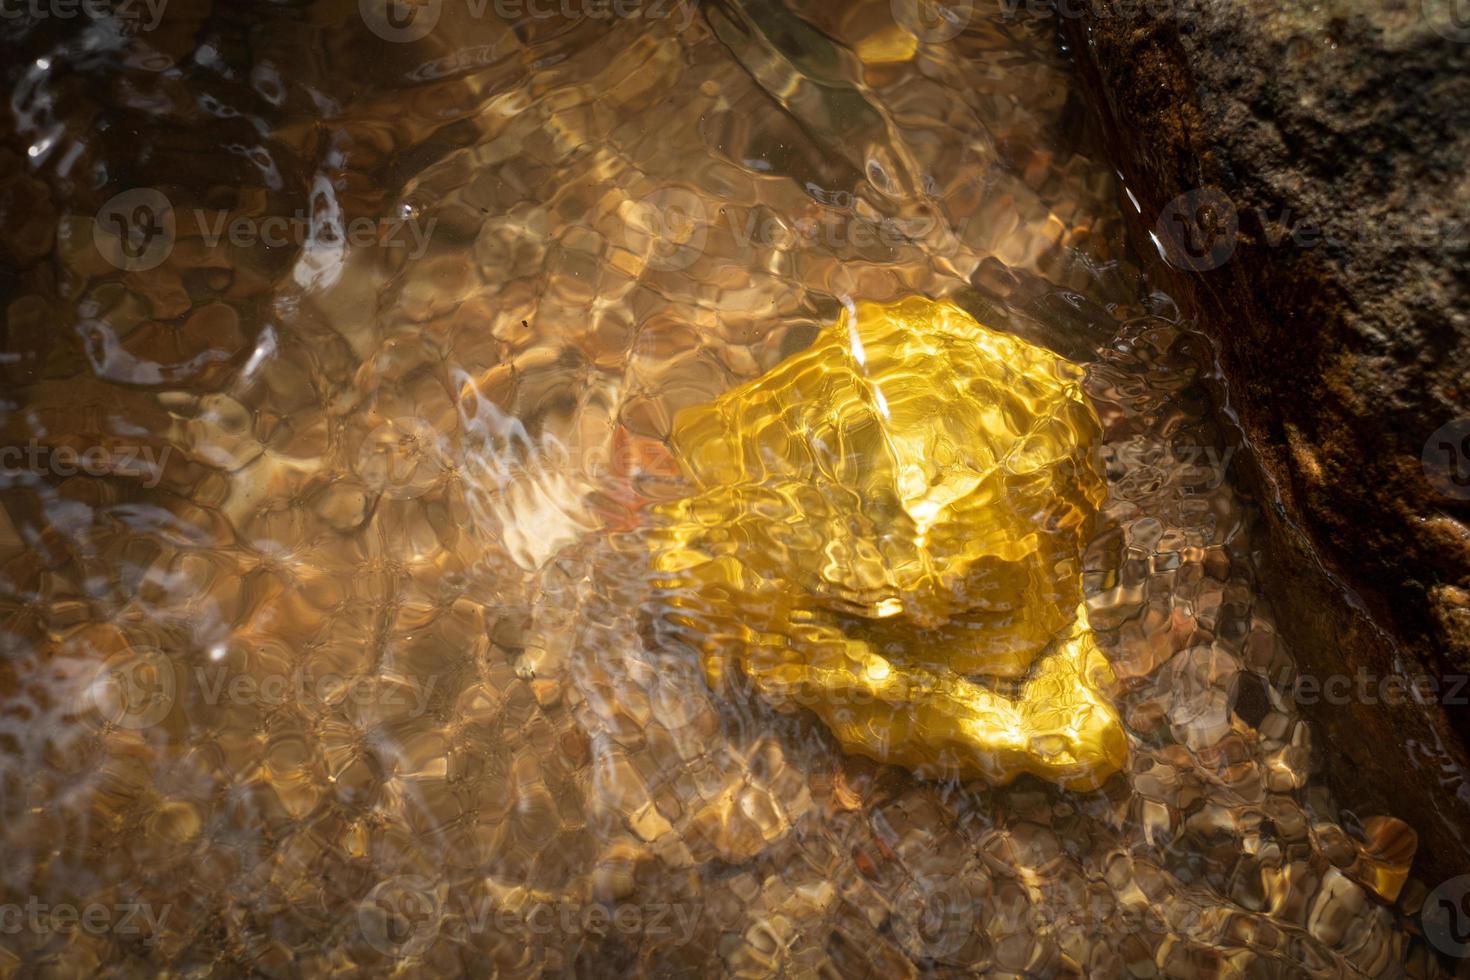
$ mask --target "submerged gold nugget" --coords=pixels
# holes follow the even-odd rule
[[[978,775],[1001,784],[1026,771],[1075,789],[1095,788],[1126,761],[1126,741],[1116,713],[1099,692],[1113,677],[1087,626],[1081,592],[1082,529],[1103,498],[1103,482],[1092,457],[1100,425],[1080,393],[1080,369],[1048,351],[985,328],[954,304],[913,298],[889,305],[860,304],[819,335],[812,347],[712,402],[680,412],[673,425],[672,448],[695,494],[660,508],[668,523],[656,536],[655,570],[668,604],[668,618],[697,645],[712,686],[739,670],[778,707],[810,707],[849,750],[932,774]]]

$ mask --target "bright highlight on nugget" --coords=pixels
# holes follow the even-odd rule
[[[671,622],[698,648],[712,686],[741,674],[776,707],[813,709],[848,750],[931,775],[979,776],[1001,784],[1025,771],[1073,789],[1094,789],[1126,761],[1126,739],[1117,715],[1102,693],[1113,676],[1087,625],[1080,580],[1085,528],[1105,494],[1094,453],[1101,427],[1080,391],[1078,367],[1044,349],[986,328],[953,303],[911,298],[892,304],[859,304],[822,332],[810,348],[712,402],[679,413],[671,436],[674,453],[695,493],[660,509],[667,524],[656,533],[654,564]]]

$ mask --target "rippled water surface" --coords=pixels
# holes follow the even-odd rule
[[[1392,901],[1413,846],[1393,815],[1340,812],[1320,782],[1332,760],[1284,693],[1295,669],[1256,584],[1251,506],[1231,486],[1232,441],[1208,349],[1144,279],[1122,236],[1119,188],[1098,155],[1053,20],[978,6],[961,31],[904,28],[903,3],[723,2],[588,6],[432,4],[416,15],[351,3],[175,3],[152,15],[7,20],[8,131],[0,150],[0,255],[6,267],[0,478],[0,975],[299,974],[892,977],[934,972],[1048,977],[1433,975],[1436,968]],[[1070,793],[1026,776],[1006,787],[928,779],[844,753],[815,718],[707,684],[694,651],[658,631],[645,544],[650,505],[685,493],[667,443],[673,414],[755,378],[807,344],[850,303],[911,296],[952,297],[984,322],[1078,359],[1104,430],[1108,496],[1083,562],[1088,616],[1118,679],[1109,694],[1129,730],[1129,765],[1095,793]],[[63,923],[61,908],[100,909],[90,923]]]

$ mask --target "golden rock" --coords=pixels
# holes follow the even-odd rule
[[[894,304],[853,306],[806,350],[709,404],[684,410],[675,420],[671,447],[695,493],[659,509],[665,522],[654,535],[654,567],[669,622],[698,649],[711,685],[747,677],[762,696],[782,708],[810,707],[849,750],[933,775],[981,776],[1000,784],[1025,771],[1075,789],[1093,789],[1124,764],[1127,743],[1117,714],[1101,693],[1112,680],[1111,668],[1093,641],[1082,603],[1080,560],[1086,524],[1103,499],[1104,485],[1093,454],[1101,427],[1080,391],[1081,369],[1048,351],[984,327],[954,304],[912,297]]]

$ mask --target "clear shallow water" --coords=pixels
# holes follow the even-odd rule
[[[424,37],[344,3],[240,8],[171,4],[153,29],[123,30],[117,18],[8,25],[10,97],[0,247],[9,268],[0,442],[13,450],[0,477],[0,835],[0,905],[38,911],[0,920],[0,972],[295,973],[899,976],[922,972],[1047,976],[1384,976],[1435,971],[1395,910],[1368,890],[1363,840],[1396,840],[1396,825],[1338,810],[1313,773],[1311,731],[1284,692],[1294,669],[1257,587],[1250,503],[1235,493],[1210,352],[1144,280],[1122,238],[1117,187],[1099,156],[1050,19],[975,13],[957,37],[922,42],[900,27],[889,4],[714,4],[653,17],[505,17],[447,0]],[[1113,696],[1130,731],[1130,767],[1095,794],[1073,794],[1027,779],[1005,788],[927,781],[844,754],[818,723],[706,685],[693,652],[658,634],[641,531],[649,504],[683,492],[665,443],[673,413],[757,376],[809,342],[850,298],[885,301],[909,294],[955,296],[987,323],[1046,343],[1089,366],[1087,390],[1104,424],[1109,497],[1085,561],[1089,616],[1120,680]],[[94,927],[62,928],[57,910],[95,908]]]

